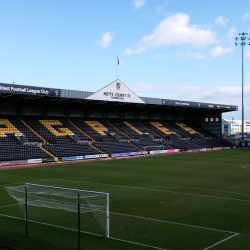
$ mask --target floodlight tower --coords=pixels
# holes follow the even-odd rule
[[[235,46],[239,45],[238,44],[242,46],[242,140],[244,140],[244,86],[243,82],[244,84],[243,66],[243,48],[247,43],[245,41],[246,39],[250,40],[249,36],[248,38],[246,37],[248,34],[249,33],[244,33],[244,32],[242,33],[238,33],[240,34],[238,35],[242,37],[236,37],[236,39]],[[242,41],[238,42],[237,41],[238,39]],[[250,42],[247,44],[250,45]]]

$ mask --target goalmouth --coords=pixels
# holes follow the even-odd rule
[[[91,213],[99,226],[104,229],[106,237],[109,237],[109,195],[108,193],[74,189],[34,184],[30,183],[26,183],[25,185],[13,186],[6,186],[5,188],[8,193],[12,198],[18,202],[20,209],[25,213],[25,219],[26,237],[28,237],[28,233],[29,211],[28,207],[30,206],[34,207],[45,208],[68,211],[69,212],[77,213],[77,219],[78,245],[78,249],[80,249],[81,220],[81,214]]]

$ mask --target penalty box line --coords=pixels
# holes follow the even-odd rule
[[[207,250],[212,248],[230,239],[238,235],[239,235],[239,233],[235,233],[235,234],[220,241],[202,250]]]
[[[175,222],[162,220],[151,218],[139,216],[126,214],[118,213],[114,212],[110,212],[110,214],[114,214],[124,216],[132,217],[142,219],[155,221],[165,223],[173,224],[183,226],[196,228],[208,230],[212,231],[216,231],[224,233],[236,234],[240,234],[235,232],[224,230],[211,228],[199,226],[187,224]]]
[[[139,245],[145,247],[153,249],[162,250],[167,250],[169,249],[157,247],[156,246],[148,245],[137,242],[130,241],[113,237],[109,237],[106,239],[109,239],[123,242],[131,244]],[[36,224],[40,224],[48,226],[50,226],[63,229],[69,230],[77,232],[79,230],[75,229],[69,228],[55,225],[46,223],[39,222],[31,220],[28,221]],[[13,219],[22,220],[24,221],[25,219],[12,216],[11,216],[0,214],[0,216],[1,216]],[[81,231],[79,232],[84,233],[97,236],[99,237],[103,237],[105,236],[101,235],[84,231]]]
[[[149,248],[161,250],[168,250],[168,249],[144,244],[136,242],[126,240],[113,237],[109,237],[109,239],[110,239],[127,243],[132,244],[143,246]],[[70,228],[59,226],[51,224],[39,222],[31,220],[28,222],[33,222],[33,223],[45,225],[59,228],[74,231],[78,231],[78,230]],[[222,240],[202,250],[207,250],[212,248],[240,234],[238,233],[233,233],[235,234]],[[12,216],[11,216],[0,214],[0,216],[1,216],[13,219],[22,220],[24,221],[25,219]],[[92,235],[104,237],[104,236],[97,234],[91,233],[84,231],[80,231],[83,233],[91,234]],[[211,230],[221,231],[224,232],[222,230],[210,229]],[[225,231],[225,232],[232,233],[232,232]],[[137,217],[139,216],[134,216]],[[209,228],[204,228],[207,229]]]
[[[110,214],[114,214],[124,216],[137,218],[142,219],[154,221],[159,222],[172,224],[177,225],[189,227],[198,228],[208,230],[221,232],[223,233],[238,234],[238,233],[230,231],[218,229],[205,227],[193,225],[181,223],[169,221],[157,219],[146,217],[134,215],[125,214],[113,212],[110,211]],[[10,204],[12,205],[8,205],[0,207],[0,209],[3,208],[14,206],[18,206],[18,204]]]

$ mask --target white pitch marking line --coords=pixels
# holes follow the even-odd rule
[[[22,220],[26,220],[24,218],[20,218],[12,216],[1,214],[0,215],[1,216],[6,217],[14,219]]]
[[[195,188],[181,187],[163,187],[157,186],[154,188],[168,189],[172,189],[170,188],[177,189],[187,189],[202,190],[206,191],[219,192],[233,194],[240,195],[248,197],[250,197],[250,195],[240,193],[228,191],[212,189]]]
[[[116,238],[110,237],[109,238],[111,239],[124,242],[132,244],[134,244],[150,248],[162,250],[168,250],[165,248],[161,248],[149,245],[147,245],[139,243],[126,240]]]
[[[0,187],[12,186],[13,185],[20,184],[24,184],[28,182],[29,183],[31,183],[37,181],[50,180],[54,178],[50,178],[48,179],[39,179],[30,181],[20,182],[12,183],[8,183],[0,185]]]
[[[197,194],[183,193],[185,192],[169,191],[156,189],[141,187],[123,186],[110,184],[98,183],[93,182],[77,181],[73,180],[61,179],[52,178],[50,179],[59,180],[75,182],[80,182],[92,184],[104,185],[111,186],[126,188],[136,189],[143,190],[154,191],[158,192],[173,193],[186,195],[195,196],[204,197],[220,199],[231,200],[245,202],[249,202],[250,204],[250,200],[244,200],[232,198],[217,196],[203,195]]]
[[[143,219],[155,221],[166,223],[178,225],[184,226],[197,228],[209,230],[221,232],[226,233],[230,233],[235,234],[236,232],[229,231],[217,229],[205,227],[193,225],[186,224],[175,222],[162,220],[151,218],[139,216],[126,214],[118,213],[114,212],[110,212],[110,214],[116,214],[118,215],[131,217]],[[9,205],[0,207],[0,209],[3,208],[12,206],[16,206],[19,204],[11,204],[13,205]],[[48,225],[50,225],[49,223]]]
[[[242,168],[246,169],[250,169],[250,165],[250,164],[244,164],[246,165],[242,165]],[[249,166],[249,167],[245,167],[245,166]]]
[[[132,244],[140,245],[145,247],[161,250],[167,250],[169,249],[161,248],[154,246],[144,244],[136,242],[134,242],[117,238],[111,237],[110,237],[106,239],[110,239],[124,242]],[[65,227],[49,224],[35,221],[31,220],[29,220],[29,222],[38,223],[36,224],[41,224],[54,227],[60,228],[73,231],[78,231],[78,230]],[[16,217],[0,214],[0,216],[11,218],[14,219],[23,220],[25,220],[17,217]],[[84,231],[80,231],[83,233],[85,233],[98,236],[104,237],[104,236],[97,234],[91,233]]]
[[[14,206],[17,206],[19,204],[10,204],[12,205],[1,206],[0,209],[2,208]]]
[[[165,249],[149,245],[147,245],[135,242],[125,240],[117,238],[109,237],[109,238],[114,240],[121,241],[133,244],[144,246],[150,248],[152,248],[162,250],[168,250],[166,249]],[[28,221],[39,224],[41,224],[49,226],[51,226],[64,229],[74,231],[78,231],[78,230],[65,227],[49,224],[35,221],[31,220]],[[83,233],[85,233],[98,236],[104,237],[103,235],[92,233],[84,231],[80,231]]]
[[[229,237],[214,244],[202,250],[206,250],[210,249],[215,246],[221,244],[221,243],[226,241],[238,235],[239,235],[239,233],[235,233],[235,234]]]
[[[114,212],[110,212],[111,214],[115,214],[125,216],[138,218],[143,219],[156,221],[166,223],[178,225],[197,228],[208,230],[216,231],[225,233],[236,234],[236,232],[229,231],[217,229],[205,227],[193,225],[186,224],[180,223],[169,221],[162,220],[151,218],[138,216],[134,215],[124,214]]]

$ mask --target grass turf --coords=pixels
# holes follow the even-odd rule
[[[190,250],[206,249],[221,250],[250,249],[250,169],[241,168],[248,163],[250,168],[250,150],[227,150],[190,154],[183,154],[140,158],[66,165],[62,166],[4,171],[0,171],[0,244],[17,249],[77,249],[77,214],[58,210],[29,207],[29,219],[35,221],[44,223],[29,222],[29,237],[25,239],[25,225],[23,219],[23,214],[16,203],[6,192],[4,186],[22,182],[30,182],[40,184],[104,192],[108,192],[110,196],[110,238],[100,237],[83,233],[81,235],[81,244],[83,249],[93,250],[100,249],[125,249],[136,250],[149,249]],[[82,214],[81,230],[94,230],[98,232],[102,230],[93,219]],[[46,224],[58,225],[58,227],[51,226]],[[61,227],[75,229],[70,230]]]

